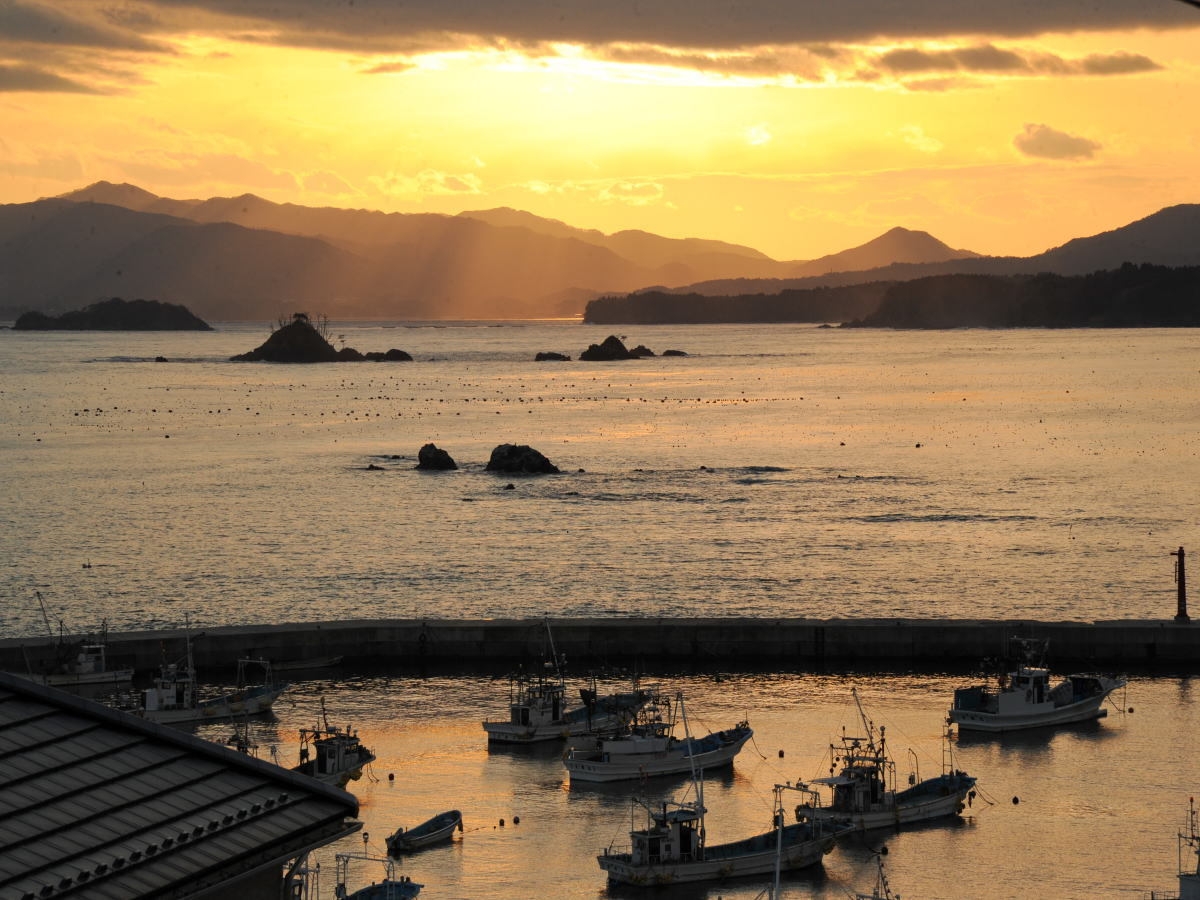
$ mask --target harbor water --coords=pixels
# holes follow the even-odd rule
[[[1106,705],[1108,716],[1098,722],[1010,735],[944,739],[942,731],[953,688],[971,682],[962,676],[758,674],[664,672],[655,683],[684,693],[691,732],[702,735],[747,719],[755,733],[729,770],[706,774],[704,796],[708,840],[721,842],[771,830],[774,784],[805,782],[830,774],[830,743],[865,734],[851,691],[856,689],[869,720],[884,731],[902,789],[911,773],[929,779],[950,764],[978,778],[976,797],[960,817],[894,831],[886,829],[845,840],[814,869],[783,874],[780,896],[789,900],[840,900],[874,886],[876,853],[886,847],[883,864],[893,890],[908,900],[1143,899],[1148,891],[1176,889],[1176,834],[1185,824],[1189,798],[1200,783],[1195,737],[1200,721],[1197,678],[1135,678]],[[451,843],[399,857],[398,872],[426,885],[421,898],[524,900],[531,897],[679,900],[754,900],[772,885],[772,876],[650,890],[608,886],[595,858],[607,848],[628,848],[628,830],[646,824],[637,796],[652,803],[684,795],[691,780],[684,775],[634,783],[572,786],[562,762],[563,743],[489,749],[481,721],[506,717],[507,681],[466,676],[448,678],[327,671],[297,684],[279,700],[273,717],[250,725],[259,757],[296,765],[299,729],[317,723],[321,696],[334,724],[353,726],[378,758],[349,789],[360,799],[363,833],[321,850],[309,862],[320,863],[320,897],[329,900],[336,885],[335,853],[385,855],[385,837],[453,807],[464,812],[464,832]],[[382,864],[354,863],[352,888],[383,877]],[[219,743],[229,738],[229,724],[201,726],[199,733]],[[783,791],[788,820],[801,795]]]

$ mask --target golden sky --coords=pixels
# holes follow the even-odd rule
[[[178,199],[255,194],[277,202],[415,212],[456,212],[507,206],[604,232],[635,228],[673,237],[706,237],[752,246],[778,259],[810,259],[864,243],[895,226],[927,231],[954,247],[990,254],[1028,255],[1136,220],[1166,206],[1200,201],[1200,9],[1179,0],[1037,0],[987,4],[945,0],[612,0],[54,0],[0,0],[0,203],[22,203],[107,179]]]

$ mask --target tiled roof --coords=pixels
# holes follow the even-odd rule
[[[0,896],[8,900],[48,900],[52,898],[191,898],[266,871],[360,828],[357,800],[351,794],[196,737],[0,671]]]

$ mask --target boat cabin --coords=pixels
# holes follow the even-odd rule
[[[659,809],[649,809],[650,825],[647,829],[631,832],[631,866],[649,866],[667,863],[702,860],[704,856],[703,817],[706,810],[697,804],[688,803],[671,806],[664,802]]]

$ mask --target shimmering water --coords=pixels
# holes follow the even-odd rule
[[[430,327],[334,326],[334,340],[365,351],[401,347],[414,363],[275,366],[225,361],[263,341],[267,329],[236,325],[210,334],[0,334],[0,445],[5,463],[0,501],[0,634],[45,635],[36,591],[69,631],[199,625],[393,617],[688,616],[877,616],[1057,619],[1170,618],[1176,608],[1170,551],[1192,542],[1200,468],[1200,335],[1191,330],[901,333],[780,326],[628,329],[627,342],[691,355],[617,364],[533,363],[538,350],[577,353],[608,334],[571,323]],[[1194,679],[1136,679],[1105,722],[1053,733],[955,743],[957,765],[980,778],[981,795],[964,823],[883,835],[892,887],[906,898],[1122,898],[1174,886],[1176,832],[1200,778]],[[569,790],[557,749],[489,753],[480,722],[504,714],[504,682],[354,673],[297,683],[254,737],[293,765],[299,728],[313,725],[322,693],[335,720],[353,723],[380,755],[373,776],[355,784],[371,851],[393,830],[455,805],[467,815],[464,839],[404,863],[431,898],[611,897],[593,857],[627,838],[630,789]],[[941,723],[958,678],[726,674],[663,677],[686,694],[697,730],[749,718],[757,738],[706,792],[713,840],[733,839],[769,825],[772,784],[824,775],[828,742],[858,722],[848,689],[856,684],[873,719],[886,725],[902,779],[915,759],[924,777],[941,769]],[[785,897],[838,899],[873,884],[871,848],[850,842],[813,872],[787,879]],[[560,476],[517,479],[483,472],[492,447],[504,442],[532,444],[563,469]],[[463,468],[439,475],[413,471],[417,449],[430,441],[449,451]],[[766,882],[658,893],[673,900],[757,897]],[[322,852],[322,898],[333,896],[333,852],[362,849],[354,837]]]
[[[907,900],[1141,899],[1146,891],[1175,889],[1177,830],[1184,824],[1189,796],[1200,782],[1195,740],[1200,721],[1195,678],[1136,679],[1112,700],[1106,720],[1054,731],[952,741],[953,764],[978,778],[979,795],[961,819],[849,840],[824,859],[823,866],[784,877],[781,894],[788,899],[840,900],[874,886],[874,850],[886,845],[885,868],[894,890]],[[608,887],[594,857],[606,847],[627,845],[629,828],[645,824],[631,803],[635,793],[652,800],[682,793],[688,779],[657,779],[645,785],[571,786],[561,762],[562,745],[489,752],[481,721],[506,715],[507,682],[467,677],[448,679],[330,672],[324,680],[302,681],[280,699],[273,720],[252,725],[261,758],[270,758],[271,745],[286,766],[297,763],[297,729],[317,722],[317,696],[324,695],[333,722],[354,725],[379,758],[351,789],[360,800],[368,853],[384,855],[386,835],[451,807],[463,810],[465,832],[453,844],[402,857],[399,871],[426,885],[421,898],[623,898],[666,900],[753,900],[771,885],[771,877],[647,892]],[[961,677],[768,675],[664,675],[661,685],[684,691],[691,729],[703,734],[747,718],[756,733],[728,771],[706,778],[707,832],[717,842],[769,830],[774,785],[828,775],[829,746],[842,733],[863,734],[850,689],[856,687],[869,718],[884,729],[902,787],[914,769],[922,779],[940,773],[943,760],[942,725],[953,687],[964,683]],[[364,852],[360,835],[319,851],[321,898],[333,897],[335,852]],[[382,877],[382,867],[358,863],[354,869],[366,881]],[[231,728],[211,724],[200,734],[222,742]],[[785,791],[788,810],[799,796]]]
[[[1174,611],[1171,550],[1188,543],[1198,521],[1194,485],[1200,482],[1200,334],[1192,330],[887,332],[774,325],[627,329],[626,342],[691,354],[624,363],[533,363],[539,349],[577,354],[608,333],[573,323],[431,327],[333,326],[332,340],[363,350],[406,349],[415,362],[287,366],[226,361],[266,339],[266,327],[228,326],[210,334],[46,334],[0,331],[0,441],[6,466],[0,500],[0,632],[11,635],[46,633],[34,592],[72,629],[177,627],[187,612],[199,624],[364,618],[578,615],[926,616],[1058,619],[1169,617]],[[506,442],[533,445],[564,472],[556,477],[511,478],[483,472],[493,446]],[[441,475],[414,471],[416,452],[427,441],[446,449],[463,468]]]

